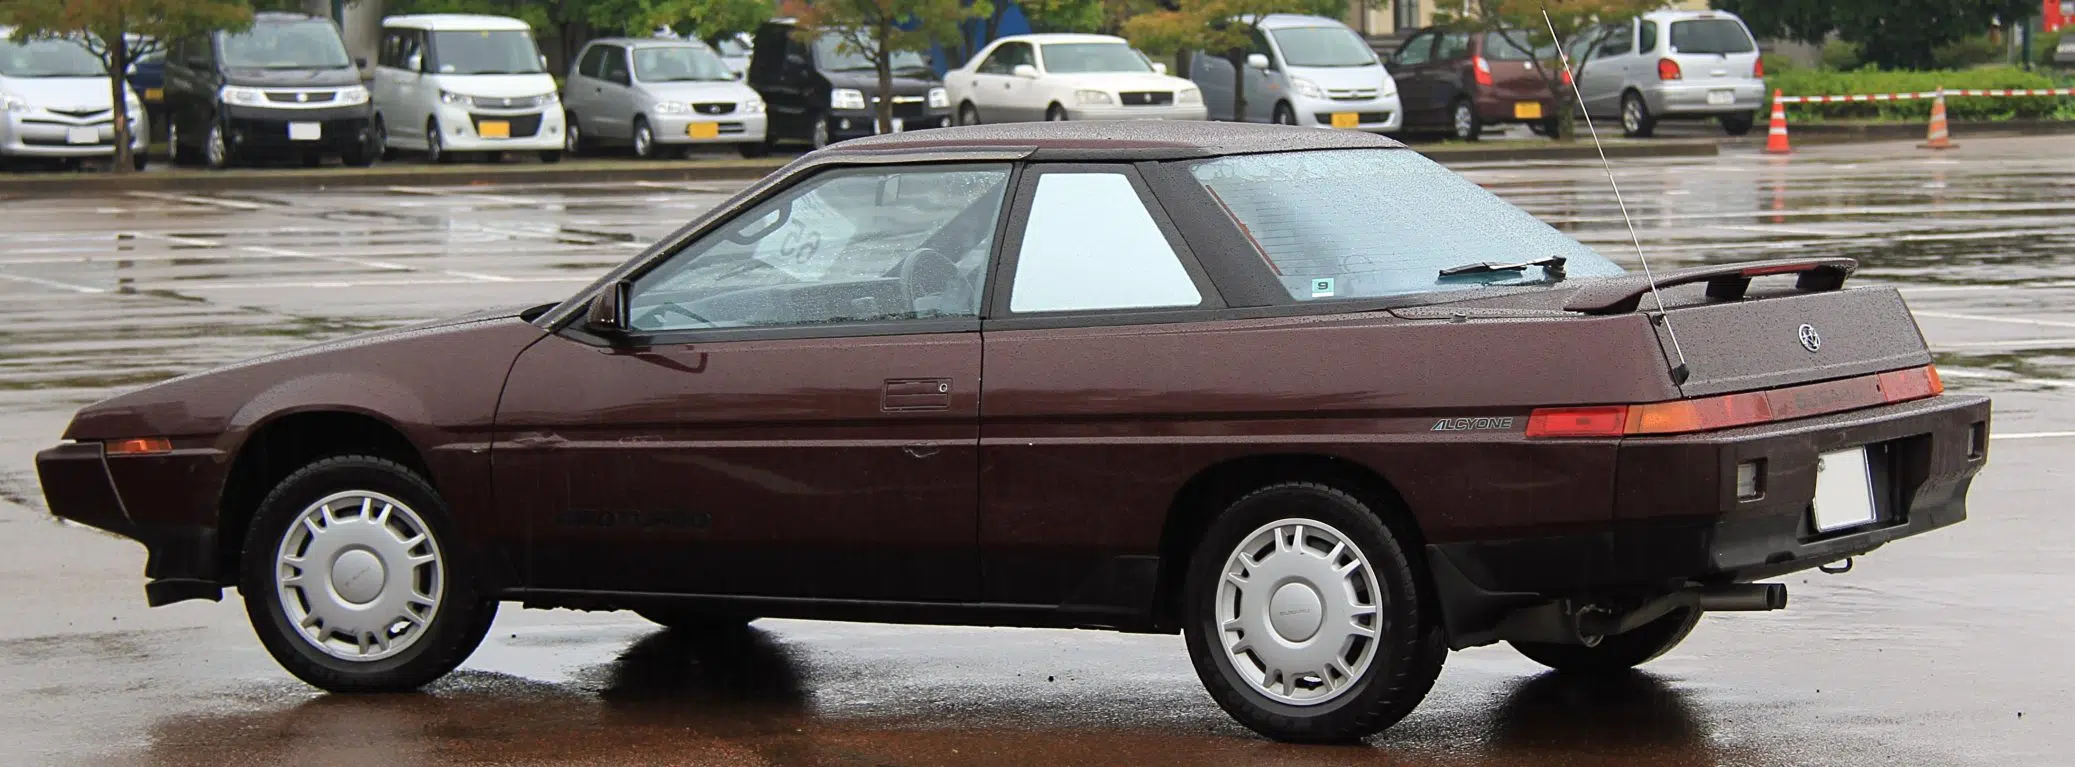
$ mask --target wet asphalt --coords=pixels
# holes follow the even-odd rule
[[[493,305],[556,300],[732,192],[732,184],[642,184],[134,194],[0,199],[0,764],[1001,764],[1544,765],[2075,765],[2075,518],[2068,506],[2075,406],[2075,138],[1960,139],[1960,150],[1932,154],[1905,143],[1815,147],[1783,159],[1731,148],[1719,159],[1621,161],[1616,172],[1654,268],[1787,255],[1853,256],[1864,264],[1859,280],[1901,286],[1935,352],[1950,390],[1994,395],[1996,437],[1966,524],[1877,550],[1847,575],[1792,575],[1793,605],[1780,613],[1712,615],[1674,652],[1627,677],[1590,682],[1549,674],[1500,645],[1456,653],[1423,707],[1362,747],[1293,747],[1266,742],[1230,722],[1199,687],[1178,636],[765,621],[740,634],[692,635],[661,631],[630,614],[506,610],[464,669],[417,695],[350,697],[322,695],[279,670],[253,638],[238,600],[144,607],[141,546],[47,517],[29,459],[56,439],[73,410],[119,389],[325,338]],[[1596,163],[1461,166],[1468,176],[1634,268],[1627,232]]]

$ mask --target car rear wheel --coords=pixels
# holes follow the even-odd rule
[[[1597,674],[1618,673],[1655,659],[1679,644],[1692,631],[1703,613],[1695,608],[1680,608],[1627,633],[1602,638],[1594,646],[1513,641],[1509,643],[1522,655],[1541,664],[1562,672]]]
[[[1475,141],[1479,139],[1483,128],[1481,120],[1477,114],[1472,103],[1467,99],[1459,99],[1451,106],[1451,121],[1452,137],[1458,140]]]
[[[1297,742],[1345,742],[1379,732],[1407,715],[1428,693],[1446,657],[1442,634],[1422,605],[1425,595],[1398,536],[1362,501],[1343,491],[1314,483],[1283,483],[1257,490],[1231,505],[1212,523],[1189,562],[1183,595],[1184,634],[1197,674],[1218,704],[1242,724],[1272,739]]]
[[[1639,93],[1631,91],[1623,95],[1621,111],[1621,122],[1625,136],[1632,138],[1646,138],[1651,136],[1654,131],[1656,120],[1650,113],[1647,105]]]
[[[287,671],[310,684],[336,693],[413,690],[452,671],[477,648],[494,618],[498,605],[474,591],[463,550],[439,494],[412,470],[392,461],[370,456],[339,456],[314,462],[288,476],[263,499],[246,533],[240,585],[249,619],[267,650]]]
[[[964,102],[960,107],[958,114],[958,124],[964,126],[981,125],[981,119],[975,105],[970,102]]]
[[[1738,115],[1724,115],[1717,119],[1727,135],[1734,136],[1743,136],[1749,134],[1755,125],[1755,116],[1751,114],[1742,114]]]
[[[744,627],[758,618],[750,616],[730,615],[667,607],[636,609],[636,614],[660,626],[683,631],[710,631]]]

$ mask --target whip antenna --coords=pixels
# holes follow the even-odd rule
[[[1677,363],[1670,372],[1674,385],[1683,384],[1691,374],[1686,359],[1649,265],[1637,231],[1629,214],[1614,174],[1582,96],[1577,73],[1573,68],[1545,5],[1541,11],[1577,103],[1579,114],[1587,127],[1608,179],[1641,266],[1653,300],[1657,305],[1659,322],[1663,325],[1670,340]]]

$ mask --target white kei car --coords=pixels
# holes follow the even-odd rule
[[[963,67],[945,74],[945,85],[960,124],[1037,121],[1146,119],[1203,120],[1208,117],[1200,90],[1191,81],[1167,75],[1163,66],[1152,62],[1119,37],[1083,34],[1033,34],[1003,37],[982,50]]]

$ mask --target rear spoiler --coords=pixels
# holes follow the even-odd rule
[[[1753,277],[1798,273],[1796,289],[1813,292],[1840,290],[1859,263],[1853,258],[1841,258],[1783,259],[1692,267],[1656,274],[1654,288],[1663,288],[1706,282],[1706,296],[1713,300],[1737,300],[1744,296]],[[1653,290],[1652,282],[1639,272],[1587,283],[1568,299],[1563,308],[1568,311],[1589,314],[1622,314],[1636,311],[1643,296]]]

